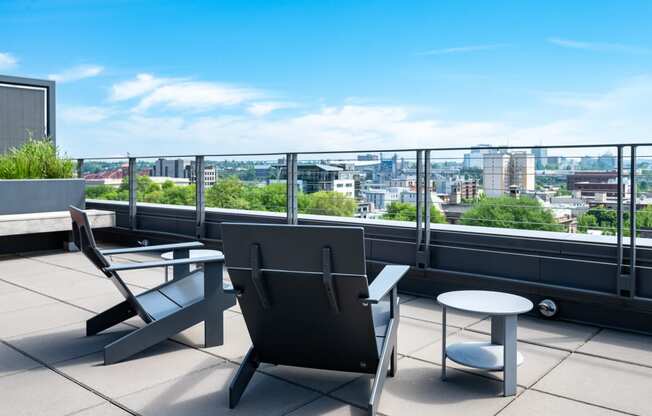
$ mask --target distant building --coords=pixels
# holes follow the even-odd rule
[[[189,160],[179,159],[171,159],[159,158],[154,164],[150,172],[150,176],[159,177],[189,178],[186,168],[191,163]]]
[[[257,164],[255,165],[254,166],[254,171],[255,179],[258,181],[265,181],[269,179],[270,173],[272,169],[272,165],[270,164]]]
[[[401,201],[400,200],[402,192],[407,191],[407,188],[390,187],[383,189],[367,189],[362,192],[362,198],[366,201],[372,203],[375,210],[384,210],[393,202]]]
[[[490,197],[497,197],[508,193],[510,184],[510,174],[509,170],[510,166],[510,155],[506,153],[497,153],[486,153],[483,157],[483,181],[485,194]]]
[[[464,200],[468,200],[476,198],[479,194],[478,193],[478,184],[476,180],[459,180],[452,186],[449,198],[449,203],[460,203]]]
[[[511,153],[501,152],[492,152],[484,155],[483,162],[483,178],[485,194],[490,197],[497,197],[508,194],[515,195],[535,189],[535,164],[533,155],[526,152],[515,152]]]
[[[534,148],[532,151],[533,154],[535,159],[535,168],[538,170],[543,170],[548,164],[547,152],[547,148]]]
[[[473,148],[472,148],[470,152],[464,155],[463,164],[464,169],[483,169],[483,156],[492,150],[488,148],[492,146],[488,144],[480,144]]]
[[[402,176],[401,177],[391,178],[388,182],[390,187],[396,187],[405,188],[416,189],[416,176]]]
[[[386,197],[387,193],[385,190],[377,189],[370,189],[362,192],[364,200],[371,204],[372,204],[372,209],[377,210],[385,210],[389,204],[386,204]]]
[[[155,162],[153,167],[150,169],[149,176],[154,177],[179,178],[183,178],[187,179],[189,183],[196,183],[196,169],[194,160],[176,159],[170,159],[160,158]],[[211,186],[217,182],[217,169],[213,166],[204,166],[204,182],[206,186]]]
[[[572,192],[579,193],[584,197],[592,197],[598,194],[604,193],[609,197],[616,197],[618,192],[618,184],[617,186],[618,175],[616,171],[605,172],[601,171],[580,171],[567,176],[567,189]],[[627,195],[629,192],[629,187],[628,178],[623,178],[622,191],[622,195]]]
[[[360,161],[376,161],[380,159],[379,155],[378,154],[374,154],[368,153],[370,154],[358,155],[357,156],[357,160]]]
[[[313,193],[321,191],[332,191],[342,193],[352,198],[355,198],[356,190],[355,180],[357,172],[350,170],[346,170],[342,167],[319,163],[303,163],[297,165],[297,179],[302,182],[303,193]],[[287,180],[287,166],[284,164],[276,166],[279,171],[279,180]]]
[[[511,154],[510,167],[510,185],[515,185],[522,191],[530,191],[535,189],[535,159],[533,155],[524,151],[519,152],[515,152]]]
[[[217,182],[218,178],[217,170],[214,166],[210,165],[204,167],[204,182],[205,186],[212,186]],[[190,165],[186,166],[186,172],[185,177],[189,178],[190,183],[196,183],[196,166],[195,161],[191,161]]]

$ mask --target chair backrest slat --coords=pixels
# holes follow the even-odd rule
[[[239,302],[256,352],[263,362],[345,371],[375,372],[379,358],[371,308],[361,303],[360,299],[368,295],[364,250],[363,228],[223,223],[222,228],[223,249],[227,268],[234,287],[241,292]]]

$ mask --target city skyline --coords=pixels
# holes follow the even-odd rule
[[[442,147],[451,142],[465,147],[481,143],[520,145],[594,143],[649,139],[651,122],[644,105],[652,99],[652,30],[647,23],[652,15],[651,3],[640,1],[594,8],[585,3],[538,5],[507,1],[499,5],[470,2],[443,4],[424,2],[409,7],[389,2],[278,4],[263,2],[240,4],[166,3],[120,2],[43,1],[30,3],[4,2],[0,6],[0,37],[11,40],[0,47],[0,73],[57,80],[58,144],[72,156],[91,156],[135,154],[178,154],[262,151],[338,150],[352,148]],[[468,23],[464,32],[455,29],[460,18]]]

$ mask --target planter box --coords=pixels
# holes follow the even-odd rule
[[[0,180],[0,215],[63,211],[67,211],[70,204],[81,208],[85,208],[85,179],[28,179],[26,180]]]

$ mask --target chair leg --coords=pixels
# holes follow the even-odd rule
[[[208,313],[209,316],[204,320],[205,344],[205,348],[213,347],[223,345],[224,341],[224,317],[223,310],[216,309]]]
[[[386,377],[391,371],[395,372],[397,369],[391,370],[390,367],[397,365],[392,363],[392,359],[395,358],[397,323],[394,319],[390,319],[388,326],[386,340],[383,346],[371,391],[371,393],[368,404],[368,414],[371,416],[375,416],[377,411],[378,406]]]
[[[229,388],[229,408],[233,410],[238,403],[247,386],[254,374],[260,363],[257,357],[255,351],[252,346],[249,350],[231,382]]]
[[[204,265],[203,269],[204,279],[204,301],[206,305],[206,317],[204,321],[205,327],[205,347],[212,347],[222,345],[224,341],[224,330],[223,325],[224,319],[223,312],[235,304],[235,295],[224,293],[223,286],[223,265],[220,263],[209,263]]]
[[[387,375],[390,377],[394,377],[396,374],[398,369],[397,366],[397,358],[396,347],[394,347],[391,354],[389,370]]]
[[[116,363],[161,342],[174,335],[202,321],[204,318],[203,312],[204,308],[200,302],[181,309],[175,312],[170,315],[150,323],[144,327],[136,330],[120,339],[119,339],[104,347],[104,357],[105,365]]]
[[[124,301],[99,314],[86,321],[86,335],[89,336],[94,335],[102,331],[118,324],[136,315],[136,310],[126,301]]]

